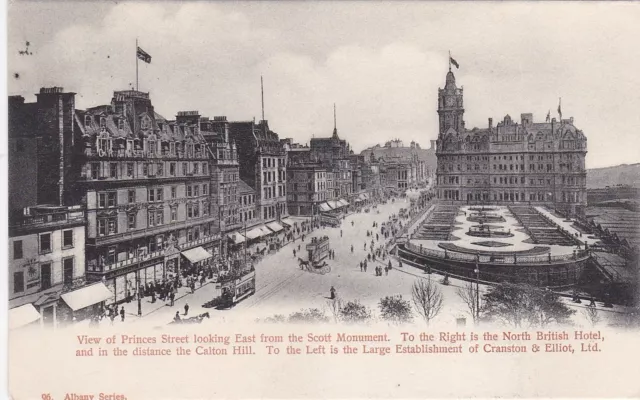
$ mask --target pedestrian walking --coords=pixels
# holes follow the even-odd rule
[[[187,316],[188,315],[189,307],[188,303],[186,303],[184,307],[184,316]]]
[[[351,245],[351,253],[355,252],[354,251],[354,247],[355,246]]]
[[[121,307],[120,310],[121,321],[124,322],[125,318],[125,312],[124,307]]]
[[[364,262],[360,261],[360,269],[362,273],[363,271],[363,263]]]
[[[179,314],[179,311],[176,311],[176,313],[174,317],[174,321],[176,322],[180,322],[181,320],[181,318]]]
[[[365,241],[364,246],[364,250],[366,250],[367,243]]]
[[[298,246],[298,251],[300,251],[301,247],[300,243]]]
[[[173,307],[174,305],[175,296],[175,292],[173,290],[170,295],[170,306]]]
[[[293,252],[293,256],[295,259],[296,255],[296,250],[294,247]]]
[[[343,231],[341,229],[340,231],[340,237],[344,236],[343,235]]]
[[[389,268],[385,267],[385,275],[387,275],[388,277]]]

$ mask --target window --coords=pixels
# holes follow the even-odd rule
[[[144,163],[143,166],[143,176],[148,176],[149,172],[149,165],[146,163]]]
[[[177,163],[173,162],[171,163],[170,164],[170,170],[169,172],[171,176],[175,176],[176,174],[176,164]]]
[[[99,208],[114,207],[116,206],[116,193],[114,192],[107,192],[105,193],[99,193],[98,200],[99,198]]]
[[[124,128],[124,119],[120,118],[122,119],[118,119],[118,128],[119,130],[123,130]]]
[[[202,166],[202,170],[203,174],[207,175],[208,173],[208,165],[207,163],[203,163]]]
[[[67,258],[63,259],[63,283],[67,285],[68,285],[72,284],[73,280],[74,260],[73,256],[69,258]]]
[[[132,213],[130,214],[128,214],[128,229],[135,229],[136,227],[136,214]]]
[[[163,188],[158,188],[156,194],[156,201],[163,201]]]
[[[100,164],[98,163],[91,163],[90,165],[90,169],[91,179],[98,179],[99,177],[99,172]]]
[[[193,188],[193,193],[194,197],[198,197],[199,195],[199,187],[200,189],[199,185],[194,185]]]
[[[13,278],[14,284],[14,293],[19,293],[24,291],[24,274],[21,270],[20,272],[14,272]]]
[[[131,204],[135,203],[136,201],[136,194],[135,190],[128,190],[128,203]]]
[[[102,219],[98,219],[98,235],[101,236],[111,235],[117,233],[117,227],[116,218],[104,218]]]
[[[164,222],[164,214],[162,209],[156,211],[156,226],[162,225]]]
[[[188,185],[189,186],[186,186],[187,197],[192,197],[192,186]]]
[[[128,163],[127,164],[127,177],[133,177],[134,175],[134,164],[130,162]]]
[[[101,117],[100,120],[100,130],[102,131],[106,130],[106,119],[105,117]]]
[[[171,210],[171,222],[173,222],[177,221],[177,207],[172,207]]]
[[[117,176],[117,164],[115,163],[110,163],[109,166],[109,177],[112,178],[116,178]]]
[[[171,198],[174,199],[177,197],[177,187],[173,186],[172,188],[171,186]]]
[[[74,243],[73,242],[73,231],[71,230],[66,230],[62,232],[63,234],[63,248],[68,248],[73,247]]]
[[[148,211],[148,225],[149,227],[153,227],[155,223],[155,214],[153,211],[149,210]]]
[[[51,234],[49,233],[43,233],[45,234],[41,234],[39,239],[40,243],[40,254],[52,252],[51,251]]]
[[[45,290],[51,288],[51,263],[44,263],[40,265],[40,278],[41,290]],[[27,281],[34,281],[33,277],[37,279],[37,271],[32,271],[34,270],[29,269],[28,274],[30,275]],[[27,283],[27,289],[32,287],[37,286],[37,282],[35,283]]]
[[[198,174],[199,172],[199,163],[195,163],[194,161],[193,166],[193,172],[194,174]]]
[[[157,166],[157,175],[159,176],[163,176],[164,174],[164,164],[162,163],[158,163]]]
[[[155,189],[148,189],[148,202],[155,202],[155,193],[156,195]]]
[[[89,127],[91,124],[91,116],[87,115],[85,115],[84,123],[85,127]]]
[[[183,164],[182,162],[182,169],[183,175],[187,175],[189,173],[188,168],[188,163],[184,162]]]
[[[14,260],[23,258],[23,251],[22,242],[21,240],[17,240],[13,242],[13,258]]]
[[[208,184],[203,184],[202,190],[202,194],[205,195],[209,194],[208,193]]]

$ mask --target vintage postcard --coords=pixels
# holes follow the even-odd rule
[[[6,293],[8,332],[8,390],[10,399],[89,400],[273,398],[615,398],[640,396],[638,270],[640,251],[640,45],[640,3],[510,2],[196,2],[8,1],[6,131],[3,144],[7,181]]]

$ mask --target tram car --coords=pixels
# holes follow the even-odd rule
[[[308,262],[313,266],[317,268],[324,265],[324,259],[328,257],[330,249],[330,245],[328,235],[323,237],[312,237],[311,242],[306,245],[306,249],[308,253]]]
[[[245,273],[240,276],[229,279],[228,277],[220,277],[219,286],[222,294],[205,305],[205,307],[214,307],[218,309],[225,309],[232,308],[241,301],[255,294],[255,270],[251,268],[251,271]]]

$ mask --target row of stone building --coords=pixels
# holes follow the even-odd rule
[[[410,160],[386,161],[354,154],[345,140],[339,138],[335,127],[332,137],[311,139],[311,147],[296,145],[289,139],[280,140],[265,121],[228,121],[226,117],[206,117],[195,111],[181,111],[171,120],[156,112],[148,93],[133,90],[115,91],[110,103],[81,110],[75,107],[76,94],[54,87],[42,88],[31,104],[19,95],[9,97],[9,122],[10,306],[17,321],[35,318],[47,322],[79,315],[102,304],[124,301],[142,285],[167,279],[194,264],[228,259],[249,241],[255,241],[270,233],[278,234],[292,224],[289,215],[308,216],[339,210],[382,194],[385,189],[401,190],[417,185],[420,167]]]

